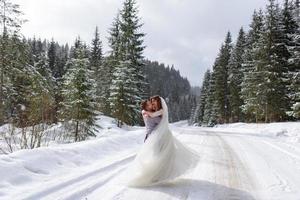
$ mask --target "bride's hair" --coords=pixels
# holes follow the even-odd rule
[[[157,101],[158,110],[162,109],[162,104],[160,96],[156,95],[157,96],[152,96],[150,99],[151,103],[153,100]]]
[[[142,100],[141,104],[140,105],[142,110],[146,110],[147,101],[149,100]]]
[[[142,100],[141,104],[140,105],[142,110],[149,111],[152,111],[150,110],[149,109],[148,107],[147,109],[147,105],[149,101],[151,104],[151,100],[149,99],[145,99],[147,100]]]

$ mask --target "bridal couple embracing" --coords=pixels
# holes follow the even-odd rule
[[[200,157],[193,151],[187,147],[171,134],[172,133],[169,127],[168,116],[168,108],[164,98],[157,96],[155,96],[141,102],[141,113],[145,122],[146,134],[143,144],[128,169],[129,170],[130,177],[126,184],[127,186],[138,187],[149,186],[165,182],[170,181],[184,174],[195,167]]]

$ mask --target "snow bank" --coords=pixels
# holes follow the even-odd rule
[[[91,170],[89,169],[100,167],[95,165],[95,160],[100,161],[103,166],[108,165],[113,161],[120,159],[124,159],[124,156],[130,154],[134,155],[134,154],[141,145],[144,137],[144,130],[140,128],[138,129],[128,130],[119,128],[114,124],[112,118],[104,117],[97,122],[103,127],[95,139],[74,143],[44,147],[33,149],[20,150],[7,155],[0,155],[0,175],[1,179],[0,184],[0,199],[7,194],[12,194],[16,187],[20,187],[26,189],[26,185],[37,184],[42,184],[46,181],[51,181],[49,178],[57,177],[58,178],[62,175],[67,174],[71,170],[81,169]]]
[[[14,127],[10,124],[6,124],[0,127],[0,154],[4,154],[17,151],[24,148],[21,147],[21,141],[25,142],[24,141],[23,137],[26,136],[26,140],[28,145],[28,149],[30,149],[30,141],[32,141],[32,133],[33,127],[26,127],[23,129]],[[45,124],[40,124],[35,126],[34,129],[37,133],[37,134],[42,135],[42,138],[40,146],[42,147],[51,146],[56,146],[62,144],[71,143],[75,140],[67,134],[65,134],[69,132],[64,127],[62,123],[53,124],[49,125]],[[110,117],[99,115],[96,122],[99,126],[97,129],[96,138],[109,136],[117,134],[122,134],[127,131],[136,130],[140,130],[142,127],[133,127],[125,126],[121,128],[117,127],[117,125],[114,119]],[[90,137],[86,140],[91,140],[95,139],[95,137]]]
[[[130,160],[142,145],[145,134],[144,127],[131,127],[127,126],[120,128],[116,126],[114,119],[102,116],[97,120],[97,124],[101,126],[98,130],[97,137],[93,137],[86,141],[66,144],[51,144],[47,147],[42,147],[30,150],[20,150],[7,155],[0,155],[0,199],[25,199],[18,196],[14,196],[18,190],[18,195],[22,195],[29,191],[33,192],[36,191],[36,195],[34,199],[40,199],[57,188],[65,184],[72,184],[72,182],[80,182],[80,178],[83,178],[89,174],[88,180],[92,179],[94,173],[101,169],[110,168],[115,163],[119,163],[123,160]],[[212,128],[204,127],[192,127],[187,125],[187,121],[181,121],[170,125],[175,136],[188,133],[191,128],[197,131],[218,132],[230,134],[255,135],[265,137],[272,137],[276,139],[283,139],[292,142],[300,142],[300,122],[274,123],[264,124],[237,123],[221,125]],[[47,130],[50,134],[59,129],[58,125],[49,127]],[[1,131],[9,130],[9,126],[5,125],[0,128]],[[188,140],[193,140],[193,137],[189,138],[188,134]],[[296,152],[292,157],[297,157]],[[296,148],[292,153],[298,151]],[[202,145],[203,148],[208,145]],[[107,172],[103,170],[104,175]],[[49,190],[47,188],[52,185]],[[234,137],[235,139],[240,137]]]
[[[300,122],[282,122],[278,123],[257,123],[259,124],[253,123],[233,123],[229,124],[217,125],[211,129],[218,131],[227,132],[231,132],[245,134],[251,134],[259,136],[274,137],[281,137],[281,138],[291,142],[300,142]]]

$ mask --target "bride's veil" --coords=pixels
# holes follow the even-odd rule
[[[198,156],[176,139],[172,134],[169,128],[168,119],[168,108],[166,103],[164,99],[160,97],[163,111],[162,119],[158,126],[154,130],[143,145],[133,161],[131,174],[132,180],[127,184],[130,186],[144,186],[168,180],[178,176],[182,174],[188,170],[194,167],[198,160]]]

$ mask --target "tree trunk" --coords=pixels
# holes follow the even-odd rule
[[[79,122],[77,119],[76,123],[75,132],[75,142],[79,141],[78,140],[78,132]]]

